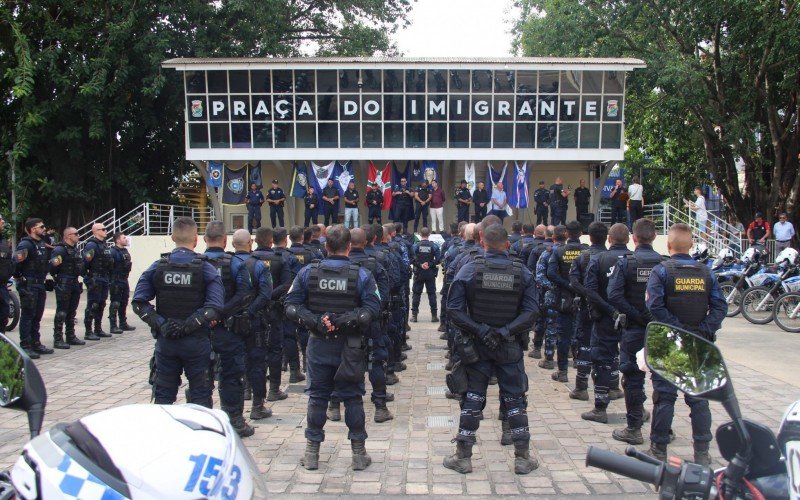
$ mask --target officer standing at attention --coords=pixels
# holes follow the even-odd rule
[[[535,238],[535,225],[527,223],[522,225],[522,232],[521,236],[517,242],[511,245],[511,254],[516,256],[522,263],[527,265],[527,262],[537,242]]]
[[[456,193],[457,213],[457,222],[469,222],[469,208],[472,201],[472,196],[467,186],[467,180],[461,179],[460,186]]]
[[[274,228],[278,226],[283,227],[285,226],[284,219],[284,207],[286,196],[283,190],[279,187],[279,183],[277,179],[273,179],[271,182],[271,188],[268,192],[267,197],[267,202],[270,206],[270,219],[272,227]],[[278,223],[276,225],[276,218]]]
[[[282,357],[283,361],[282,370],[285,370],[284,365],[289,368],[289,383],[303,382],[307,378],[300,372],[297,331],[296,325],[285,317],[282,304],[282,299],[288,291],[290,285],[303,266],[292,251],[287,248],[288,242],[286,228],[278,227],[273,230],[273,251],[283,259],[284,265],[290,270],[290,275],[285,286],[278,286],[278,293],[273,292],[273,298],[276,302],[276,308],[282,323],[283,341],[283,352]],[[288,363],[289,359],[298,360],[298,362]]]
[[[382,219],[381,212],[384,199],[383,194],[378,187],[377,183],[371,182],[369,191],[367,192],[366,197],[368,208],[368,223],[372,224],[375,222],[382,225]]]
[[[297,381],[303,381],[307,378],[303,375],[307,370],[306,348],[309,334],[307,330],[293,323],[287,325],[287,329],[294,329],[299,349],[296,346],[294,350],[286,348],[286,341],[284,356],[287,360],[290,368],[295,367],[301,367],[301,369],[297,369]],[[311,263],[317,256],[303,244],[305,229],[299,226],[293,226],[289,232],[289,237],[291,244],[287,250],[292,253],[297,260],[300,267],[301,268]],[[300,352],[303,356],[302,367],[300,363]]]
[[[479,181],[475,190],[472,195],[473,202],[475,206],[475,221],[479,222],[487,215],[488,205],[490,199],[488,191],[485,188],[485,184],[483,181]]]
[[[134,292],[131,308],[150,328],[156,339],[155,355],[156,363],[155,404],[171,404],[175,402],[183,373],[189,381],[188,402],[212,408],[212,390],[209,361],[211,356],[212,348],[209,336],[210,328],[218,323],[224,303],[224,291],[221,280],[215,267],[193,251],[197,244],[197,224],[189,217],[178,217],[173,221],[171,238],[177,246],[173,251],[154,263],[141,275]],[[149,302],[155,298],[155,307]]]
[[[14,273],[14,262],[11,241],[5,238],[4,234],[5,226],[5,219],[0,215],[0,333],[5,334],[9,317],[9,304],[10,298],[6,284]]]
[[[587,247],[579,241],[582,233],[580,224],[576,221],[571,221],[565,226],[556,227],[554,237],[557,244],[552,252],[548,262],[547,271],[547,277],[555,287],[555,329],[557,337],[557,371],[553,372],[552,379],[561,382],[568,382],[568,373],[569,354],[574,333],[575,300],[576,292],[569,282],[569,274],[572,264]],[[566,239],[566,243],[558,244],[558,243]]]
[[[415,204],[414,231],[416,233],[419,226],[420,218],[422,218],[422,227],[428,227],[428,223],[431,197],[431,191],[427,179],[423,179],[421,185],[417,187],[414,193]]]
[[[554,184],[550,188],[550,198],[551,224],[555,226],[566,223],[567,201],[569,194],[569,190],[564,189],[562,177],[557,177]]]
[[[358,204],[360,197],[360,193],[356,190],[354,181],[351,180],[348,184],[348,186],[344,193],[345,213],[345,225],[351,229],[359,226],[359,217]]]
[[[40,354],[53,354],[53,350],[43,345],[40,341],[40,322],[45,308],[46,294],[44,283],[48,270],[47,250],[43,239],[45,227],[41,218],[30,218],[25,223],[26,236],[19,241],[15,253],[16,270],[14,275],[17,279],[16,284],[20,299],[21,313],[19,328],[20,345],[32,359],[38,359]]]
[[[417,322],[417,320],[423,287],[426,289],[431,311],[432,322],[438,322],[437,312],[436,289],[436,278],[438,270],[438,266],[441,260],[441,253],[439,247],[436,243],[429,241],[430,233],[430,229],[424,226],[420,233],[421,240],[413,245],[414,265],[414,273],[411,322]]]
[[[521,221],[517,220],[512,223],[512,232],[508,235],[509,243],[512,247],[517,243],[522,237],[521,233],[523,224]]]
[[[261,207],[265,201],[264,195],[258,188],[256,184],[252,183],[250,186],[250,191],[246,194],[245,199],[247,204],[248,216],[248,231],[252,232],[255,229],[261,226]]]
[[[338,190],[334,185],[334,179],[328,179],[326,186],[322,191],[323,207],[324,225],[337,224],[338,218],[339,204],[340,194]]]
[[[405,232],[407,229],[408,223],[413,217],[413,211],[412,200],[413,194],[408,185],[406,177],[404,177],[400,179],[400,185],[395,185],[393,188],[392,195],[396,204],[394,221],[402,224]]]
[[[108,231],[103,223],[95,223],[92,227],[92,236],[84,246],[83,255],[85,272],[84,283],[87,288],[87,304],[84,317],[85,335],[85,340],[98,340],[104,337],[111,337],[111,335],[103,331],[101,326],[103,314],[109,293],[109,287],[113,265],[111,250],[106,241]],[[92,331],[92,322],[94,322],[94,331]]]
[[[584,179],[581,179],[579,187],[575,189],[574,198],[576,208],[577,220],[581,222],[581,216],[587,214],[591,196],[590,190],[586,187],[586,183]]]
[[[75,319],[82,289],[79,279],[83,272],[83,259],[80,252],[76,247],[79,237],[77,229],[73,227],[67,227],[62,234],[62,242],[56,244],[50,258],[50,273],[55,277],[56,312],[54,322],[54,348],[61,349],[69,349],[71,345],[83,345],[86,343],[75,336]],[[63,336],[66,330],[66,342]]]
[[[342,225],[336,225],[328,231],[326,240],[327,258],[304,268],[295,279],[287,296],[287,317],[309,330],[311,334],[308,347],[309,360],[307,393],[309,397],[305,435],[307,443],[301,465],[308,470],[316,470],[319,465],[319,447],[325,436],[326,406],[332,396],[345,402],[345,422],[349,430],[348,437],[351,441],[353,470],[362,470],[370,465],[371,459],[364,448],[367,435],[362,397],[365,393],[364,376],[366,362],[363,347],[365,343],[364,333],[380,312],[380,298],[375,280],[369,271],[351,263],[349,258],[351,233]]]
[[[691,227],[680,223],[672,226],[668,233],[668,250],[671,258],[653,268],[647,285],[646,304],[654,320],[688,330],[713,342],[727,312],[727,304],[715,276],[708,267],[690,258],[689,252],[693,244]],[[651,444],[649,454],[665,461],[678,390],[653,373],[654,407],[650,438]],[[711,416],[708,401],[688,396],[684,398],[690,409],[694,449],[694,462],[703,465],[710,465],[709,444],[712,438],[711,429]]]
[[[546,252],[548,255],[552,247],[553,226],[537,225],[534,230],[535,245],[529,256],[526,265],[536,276],[539,262]],[[540,314],[536,321],[534,328],[534,337],[532,341],[531,351],[528,356],[535,359],[541,359],[547,320],[546,314]],[[544,282],[540,280],[537,275],[536,280],[540,310],[545,312],[546,308],[544,302],[546,291],[544,284],[546,281],[546,267],[545,265],[544,278]],[[553,368],[551,360],[549,364],[549,369]]]
[[[531,272],[519,263],[513,262],[508,256],[508,234],[500,224],[494,224],[484,229],[482,239],[486,254],[466,263],[457,274],[449,291],[447,308],[451,321],[465,334],[471,336],[479,355],[479,360],[467,367],[467,391],[463,401],[458,432],[455,438],[457,445],[455,454],[444,459],[445,467],[464,474],[472,471],[471,458],[490,377],[497,377],[515,450],[515,474],[526,474],[538,468],[538,461],[529,454],[530,436],[528,426],[526,393],[528,388],[528,379],[525,373],[522,336],[532,328],[538,312],[536,290]]]
[[[541,224],[546,226],[548,222],[548,209],[550,197],[550,193],[545,186],[545,182],[541,180],[538,188],[534,193],[534,200],[536,204],[535,212],[537,217],[536,224],[539,225]]]
[[[303,224],[306,228],[312,224],[316,225],[318,222],[318,198],[312,186],[308,186],[307,191],[304,197],[304,204],[305,208],[304,215],[304,222]]]
[[[581,414],[582,419],[606,424],[608,420],[606,411],[610,398],[609,392],[618,376],[618,367],[615,366],[619,351],[620,333],[616,324],[617,312],[608,302],[607,293],[609,279],[618,261],[631,253],[628,249],[629,234],[627,226],[622,223],[616,223],[609,230],[608,240],[611,246],[608,251],[599,253],[590,258],[584,283],[589,303],[591,317],[595,322],[592,334],[592,345],[591,350],[593,366],[596,374],[594,391],[595,397],[593,410]]]
[[[639,370],[636,358],[636,353],[644,348],[646,326],[653,319],[645,304],[645,294],[649,278],[653,268],[664,260],[663,256],[653,250],[652,244],[656,235],[655,225],[651,219],[640,218],[633,225],[633,240],[636,247],[633,255],[628,255],[618,261],[609,280],[607,289],[608,301],[621,315],[625,315],[625,326],[622,332],[620,346],[620,371],[623,376],[623,387],[625,396],[627,427],[613,431],[613,438],[631,444],[643,444],[641,429],[645,414],[644,404],[646,400],[645,389],[645,372]]]
[[[118,334],[124,331],[134,331],[136,328],[128,324],[126,315],[130,292],[128,279],[132,268],[132,262],[130,254],[127,248],[127,237],[123,232],[114,233],[112,240],[114,244],[111,248],[113,263],[111,275],[109,316],[111,333]]]

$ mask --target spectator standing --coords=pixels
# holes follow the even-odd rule
[[[507,197],[504,191],[504,187],[502,182],[498,182],[492,192],[490,203],[490,213],[499,217],[502,223],[507,215],[506,209],[507,205]]]
[[[695,212],[695,219],[700,233],[704,235],[706,234],[707,217],[707,213],[705,201],[702,190],[700,186],[696,186],[693,191],[697,197],[695,202],[686,201],[685,205]]]
[[[443,210],[445,199],[445,195],[443,190],[439,185],[438,181],[434,180],[431,183],[431,199],[430,203],[431,227],[432,232],[438,231],[443,233],[445,230],[445,226],[443,214]]]
[[[791,246],[792,240],[796,233],[793,224],[789,222],[786,212],[779,214],[779,221],[774,226],[774,233],[776,242],[775,245],[775,254],[777,255],[783,250]]]
[[[644,202],[643,195],[643,187],[639,182],[639,176],[634,176],[632,184],[629,185],[628,189],[629,203],[628,201],[631,228],[638,218],[640,220],[643,216],[643,206]]]
[[[489,196],[488,192],[485,188],[485,183],[481,181],[477,183],[477,187],[472,196],[473,202],[475,206],[475,221],[481,221],[487,214],[489,200]]]
[[[751,246],[756,244],[764,246],[766,241],[772,234],[770,225],[763,217],[763,213],[759,211],[755,215],[755,220],[748,225],[747,236]]]
[[[351,180],[348,184],[347,189],[344,194],[345,212],[345,226],[351,229],[360,226],[359,221],[359,208],[358,210],[359,192],[356,190],[354,181]]]
[[[568,197],[570,193],[569,188],[565,190],[563,185],[563,181],[561,177],[557,177],[554,184],[550,188],[550,208],[551,222],[554,226],[564,224],[566,223],[566,217],[568,202]]]
[[[622,179],[617,179],[614,186],[611,191],[609,197],[611,200],[611,225],[619,222],[627,225],[626,203],[627,195],[625,195],[625,190],[623,184]]]

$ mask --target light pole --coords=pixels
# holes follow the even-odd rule
[[[12,152],[8,151],[6,153],[11,169],[11,208],[12,234],[11,238],[13,247],[16,248],[17,240],[16,242],[17,220],[16,202],[15,189],[15,183],[16,179],[15,174],[15,163]]]

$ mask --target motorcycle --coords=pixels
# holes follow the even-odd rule
[[[800,290],[785,293],[781,295],[776,299],[772,312],[772,316],[775,324],[785,331],[792,333],[800,333]]]
[[[9,301],[9,306],[8,323],[6,327],[6,331],[10,331],[17,327],[19,322],[21,311],[19,296],[15,288],[15,280],[12,278],[7,281],[7,287],[10,300]]]
[[[742,296],[741,303],[742,315],[753,324],[766,324],[773,320],[773,309],[776,298],[783,293],[795,291],[800,291],[800,278],[797,274],[798,268],[794,266],[786,266],[780,274],[766,273],[754,276],[754,278],[762,278],[760,285],[749,288]]]
[[[765,272],[762,260],[763,251],[762,253],[758,247],[750,247],[742,256],[742,262],[745,266],[742,271],[729,271],[732,279],[720,281],[720,288],[725,299],[728,305],[728,311],[725,317],[733,317],[737,315],[741,312],[741,300],[744,293],[748,288],[760,285],[762,280],[767,279],[760,275]],[[720,277],[720,273],[716,276]]]
[[[94,413],[69,424],[59,423],[40,436],[47,398],[46,388],[38,369],[25,352],[4,335],[0,334],[0,407],[24,410],[27,414],[31,439],[10,472],[0,473],[0,499],[53,499],[70,498],[93,499],[135,499],[186,498],[242,499],[267,498],[266,485],[253,459],[223,412],[194,405],[127,405]]]
[[[649,324],[646,331],[645,362],[649,370],[663,378],[669,383],[688,395],[722,403],[732,421],[718,427],[715,438],[722,456],[729,464],[718,470],[672,457],[666,462],[662,462],[631,447],[626,448],[625,456],[590,446],[586,456],[586,465],[595,467],[655,485],[661,499],[713,499],[724,500],[747,499],[796,499],[800,497],[800,401],[793,404],[785,414],[777,438],[768,427],[742,418],[739,405],[721,353],[714,344],[692,333],[666,324],[654,322]]]

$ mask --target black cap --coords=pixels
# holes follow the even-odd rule
[[[273,179],[271,182],[274,184],[278,184],[279,183],[277,179]]]
[[[758,218],[763,218],[763,213],[759,211],[755,213],[755,217]]]
[[[464,179],[463,179],[459,182],[462,184],[463,184],[468,182]]]

